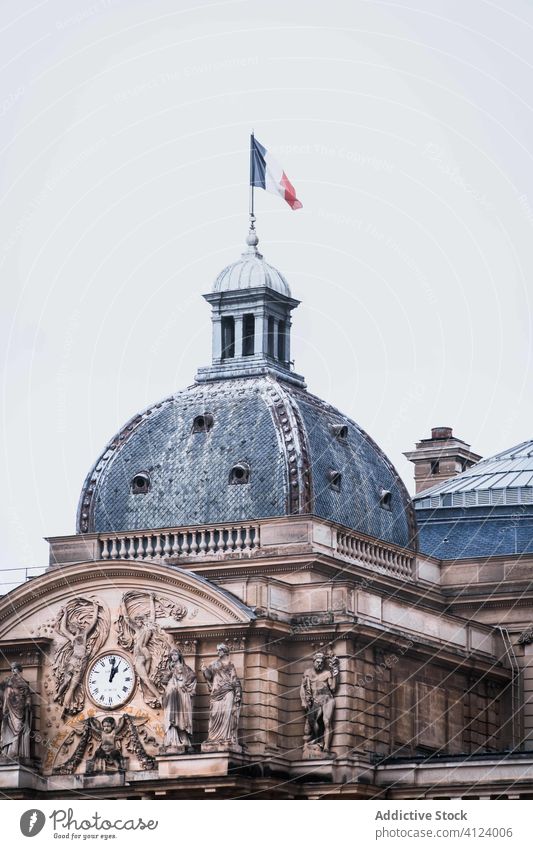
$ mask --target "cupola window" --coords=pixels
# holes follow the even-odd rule
[[[342,473],[336,470],[329,470],[328,475],[328,479],[330,488],[334,491],[339,492],[341,489]]]
[[[221,351],[222,359],[233,358],[235,355],[235,322],[233,316],[226,316],[222,318],[221,326],[222,340],[222,346]]]
[[[278,323],[278,359],[282,362],[286,362],[286,322],[281,319]]]
[[[213,416],[207,413],[205,414],[199,415],[194,418],[193,422],[192,433],[202,433],[209,432],[213,425]]]
[[[380,491],[380,508],[390,511],[391,509],[392,498],[392,494],[390,490],[382,489]]]
[[[131,484],[131,491],[134,495],[147,493],[150,489],[150,477],[148,473],[144,472],[139,472],[133,477]]]
[[[253,314],[245,314],[243,318],[243,328],[242,351],[242,356],[251,356],[254,354],[255,332],[255,318]]]
[[[269,317],[268,320],[267,345],[267,350],[268,356],[274,358],[275,354],[275,321],[273,317]]]
[[[245,463],[236,464],[231,470],[229,477],[229,484],[236,485],[249,484],[250,470],[249,466]]]

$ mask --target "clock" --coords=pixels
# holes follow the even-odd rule
[[[98,707],[109,710],[118,708],[122,705],[132,696],[135,686],[135,673],[132,665],[125,655],[116,652],[103,654],[95,660],[89,668],[86,680],[86,688],[90,698]]]

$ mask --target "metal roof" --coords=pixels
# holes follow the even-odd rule
[[[470,507],[484,505],[529,504],[533,503],[533,440],[528,440],[495,455],[478,462],[462,473],[418,494],[414,499],[416,509],[465,506]]]

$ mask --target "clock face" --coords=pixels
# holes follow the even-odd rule
[[[102,655],[93,662],[89,669],[87,676],[87,691],[92,701],[98,706],[105,709],[114,709],[125,703],[132,695],[135,685],[135,675],[131,662],[123,655],[115,652]]]

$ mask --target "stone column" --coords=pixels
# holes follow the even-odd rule
[[[235,351],[234,355],[235,359],[242,358],[243,330],[243,315],[234,316],[235,336]]]

